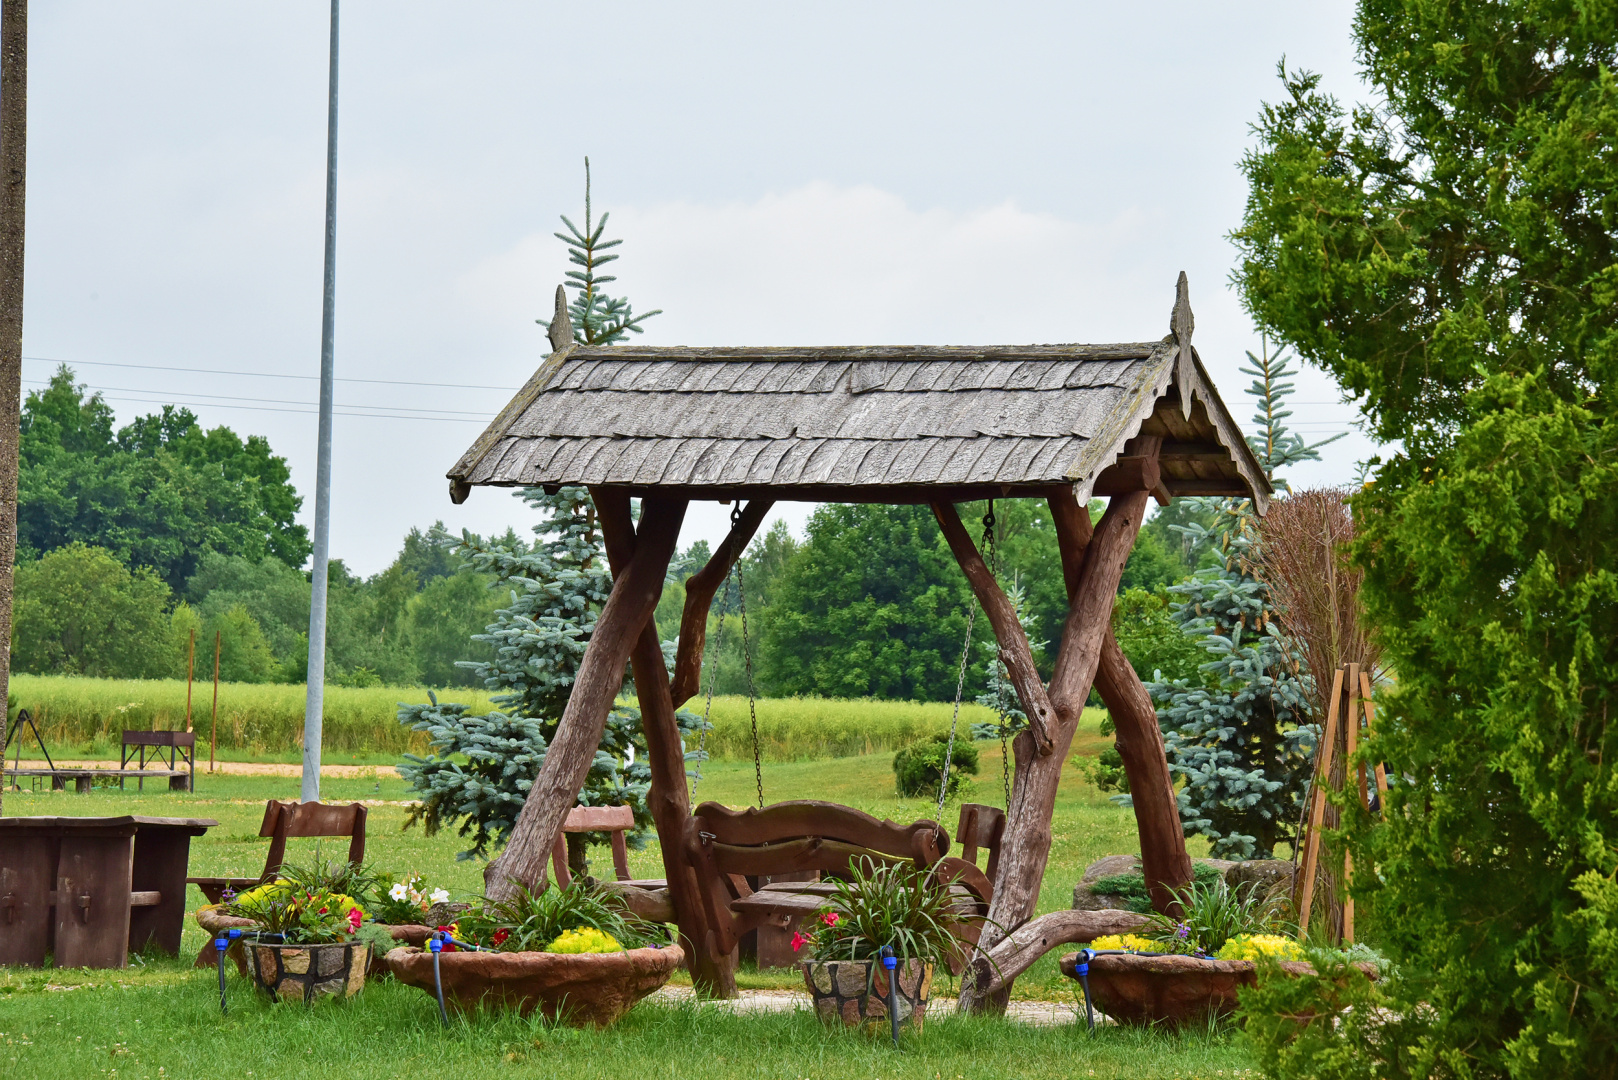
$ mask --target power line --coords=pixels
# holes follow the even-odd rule
[[[70,367],[85,366],[98,366],[144,370],[180,372],[185,373],[318,381],[319,376],[220,369],[207,369],[187,367],[80,360],[71,361],[52,358],[25,356],[23,360],[56,364],[64,364]],[[385,385],[415,386],[433,388],[488,390],[515,392],[519,387],[472,384],[451,384],[396,380],[348,378],[340,378],[335,381]]]
[[[401,408],[424,413],[441,414],[479,418],[486,421],[493,418],[495,414],[487,411],[453,410],[404,406],[370,406],[345,403],[339,407],[375,411],[395,411]],[[255,396],[249,397],[237,395],[216,395],[186,390],[188,396],[207,399],[211,401],[249,401],[270,404],[315,406],[314,402],[280,399],[267,399]],[[132,393],[153,395],[165,393],[160,390],[83,384],[85,388],[99,392]],[[26,378],[23,382],[35,385],[49,385],[47,381]],[[151,403],[175,403],[166,398],[153,399]]]
[[[264,406],[229,404],[221,402],[202,402],[171,398],[139,398],[108,396],[102,400],[144,404],[192,405],[202,408],[218,408],[291,414],[316,415],[318,410],[314,408],[279,408]],[[397,412],[341,412],[337,414],[347,417],[363,417],[486,424],[489,418],[442,416]],[[39,384],[37,380],[22,380],[25,382]]]

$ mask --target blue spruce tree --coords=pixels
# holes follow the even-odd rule
[[[459,858],[484,857],[507,840],[562,715],[597,618],[611,590],[611,576],[593,502],[583,487],[564,487],[551,494],[536,488],[523,489],[520,497],[546,517],[534,528],[540,539],[535,545],[484,542],[465,532],[455,552],[509,593],[511,602],[477,640],[491,645],[495,658],[486,662],[462,662],[493,692],[498,710],[476,717],[464,705],[438,702],[400,706],[399,722],[428,735],[432,753],[424,758],[409,754],[399,770],[421,796],[409,822],[422,821],[429,834],[454,823],[473,843]],[[602,239],[608,215],[593,220],[587,158],[584,230],[563,216],[569,232],[556,234],[568,247],[570,261],[584,269],[568,272],[568,286],[577,292],[568,312],[579,344],[610,345],[642,330],[639,324],[659,311],[634,316],[627,300],[609,297],[600,286],[615,279],[595,272],[619,255],[602,253],[622,242]],[[629,838],[632,845],[642,844],[652,820],[646,802],[651,780],[638,709],[621,703],[613,708],[580,797],[581,805],[628,805],[634,810],[637,829]],[[570,867],[584,873],[586,845],[607,840],[594,834],[568,834]],[[694,735],[704,721],[683,710],[676,715],[683,732]]]
[[[1277,844],[1294,839],[1318,732],[1308,719],[1307,674],[1299,656],[1280,638],[1264,583],[1254,575],[1252,559],[1258,524],[1249,501],[1242,499],[1197,500],[1212,513],[1211,523],[1174,527],[1188,536],[1205,568],[1169,591],[1183,598],[1171,610],[1183,633],[1199,642],[1212,657],[1200,666],[1201,681],[1183,679],[1149,684],[1167,746],[1170,769],[1185,779],[1177,799],[1185,833],[1208,837],[1215,858],[1272,858]],[[1286,429],[1284,399],[1293,392],[1295,370],[1265,348],[1242,371],[1255,377],[1247,392],[1258,401],[1254,421],[1260,433],[1247,440],[1277,491],[1289,490],[1277,472],[1290,464],[1319,459],[1318,448],[1342,435],[1311,445]]]

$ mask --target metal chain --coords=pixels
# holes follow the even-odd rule
[[[997,649],[996,662],[1001,673],[1001,688],[996,697],[996,707],[999,714],[999,731],[1002,754],[1002,771],[1005,805],[1008,813],[1011,805],[1011,754],[1009,748],[1009,719],[1004,703],[1004,683],[1008,673]],[[989,551],[989,564],[992,575],[998,580],[1000,547],[1000,525],[993,513],[992,499],[989,510],[984,519],[984,542]]]
[[[702,777],[702,763],[706,760],[705,749],[706,736],[711,724],[711,710],[718,670],[719,660],[722,654],[722,640],[725,616],[725,606],[722,602],[719,614],[715,636],[712,645],[713,660],[711,664],[702,726],[699,732],[698,755],[690,791],[690,802],[695,806],[697,786]]]
[[[756,712],[756,699],[742,571],[742,560],[739,553],[733,569],[737,583],[738,601],[743,641],[744,663],[747,684],[757,792],[759,807],[765,806],[762,785],[761,751]],[[740,501],[733,505],[731,516],[732,528],[738,523],[741,515]]]
[[[948,792],[949,775],[953,759],[953,747],[956,739],[960,706],[964,691],[964,679],[969,665],[973,626],[978,605],[974,602],[968,607],[968,618],[953,708],[951,728],[942,773],[935,817],[941,821]],[[983,520],[984,528],[983,544],[990,549],[993,557],[995,547],[992,530],[994,526],[993,499]]]
[[[961,701],[964,689],[964,681],[969,661],[973,627],[977,606],[975,602],[968,610],[968,616],[952,716],[952,721],[940,785],[935,820],[941,821],[948,791],[949,777]]]

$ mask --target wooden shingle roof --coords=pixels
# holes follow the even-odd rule
[[[1271,492],[1261,470],[1189,345],[1189,313],[1182,278],[1180,332],[1152,342],[1109,345],[770,348],[582,347],[567,344],[556,351],[448,474],[456,502],[474,485],[604,485],[698,499],[749,498],[903,502],[1041,494],[1056,485],[1075,484],[1080,498],[1109,493],[1109,471],[1135,435],[1160,435],[1161,495],[1216,494],[1253,497],[1261,510]]]

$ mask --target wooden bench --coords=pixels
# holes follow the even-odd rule
[[[50,778],[52,790],[65,790],[67,781],[73,781],[76,793],[90,793],[97,778],[119,778],[121,788],[126,778],[153,779],[168,779],[171,790],[190,791],[190,776],[185,770],[143,769],[29,768],[3,769],[4,777]]]
[[[149,749],[155,761],[161,761],[166,750],[170,790],[194,791],[194,760],[195,736],[193,732],[175,731],[139,731],[123,730],[120,771],[128,770],[130,759],[138,755],[138,769],[145,771],[146,757]],[[137,789],[142,790],[145,776],[130,771],[127,776],[140,776]],[[187,765],[186,771],[178,768],[177,759]],[[120,788],[123,789],[125,776],[120,775]],[[176,776],[186,777],[183,784],[177,781]]]
[[[286,843],[289,838],[332,837],[351,837],[347,861],[356,864],[364,862],[366,808],[358,803],[339,805],[324,803],[269,800],[258,836],[270,838],[271,842],[263,873],[256,878],[210,877],[190,877],[186,883],[197,885],[211,905],[221,903],[226,888],[239,891],[273,879],[285,861]]]
[[[577,806],[569,811],[552,851],[553,876],[559,888],[566,888],[571,882],[565,833],[609,832],[616,883],[646,890],[666,889],[666,879],[633,879],[628,868],[626,833],[633,830],[635,826],[632,808],[627,806],[589,807]]]

